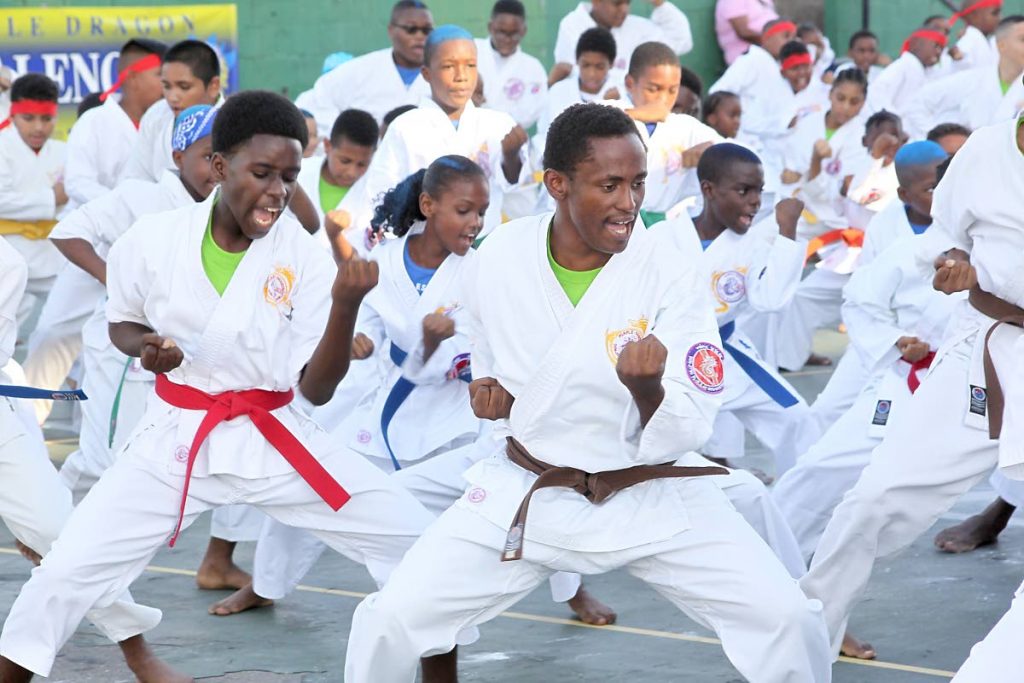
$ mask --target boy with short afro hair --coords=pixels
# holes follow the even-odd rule
[[[172,542],[203,510],[234,502],[254,505],[286,524],[308,529],[332,546],[365,564],[380,585],[432,516],[377,468],[344,447],[339,447],[292,402],[296,390],[312,405],[325,404],[348,369],[356,313],[362,297],[377,283],[377,264],[353,260],[340,269],[284,212],[294,191],[308,134],[301,113],[283,96],[261,90],[235,94],[221,109],[214,124],[212,170],[220,188],[204,202],[140,219],[110,250],[107,272],[111,342],[157,375],[156,387],[130,444],[71,516],[55,548],[36,571],[13,606],[0,639],[0,678],[6,683],[29,681],[32,672],[47,676],[54,659],[87,610],[125,589],[141,572],[168,536]],[[381,520],[380,509],[397,512]]]
[[[525,8],[520,0],[497,0],[493,6],[488,27],[489,37],[476,39],[478,59],[478,71],[483,83],[484,96],[488,107],[508,113],[522,128],[531,128],[537,121],[545,105],[547,93],[547,73],[540,61],[522,50],[521,43],[527,32],[527,21]]]

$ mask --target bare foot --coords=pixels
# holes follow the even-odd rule
[[[16,547],[22,556],[36,566],[40,565],[42,557],[32,549],[20,541],[15,539]]]
[[[457,648],[453,648],[453,650],[447,653],[421,658],[422,683],[458,683],[457,662]]]
[[[0,657],[0,680],[4,683],[26,683],[32,680],[33,676],[32,672],[27,670],[4,657]]]
[[[825,367],[830,366],[834,363],[831,358],[818,354],[812,353],[806,361],[806,366],[819,367]]]
[[[848,632],[844,636],[840,651],[841,655],[857,659],[868,660],[872,660],[876,658],[876,653],[873,647],[869,644],[862,642]]]
[[[980,547],[995,543],[1000,533],[1005,527],[1015,511],[1014,507],[1000,498],[988,506],[984,511],[940,532],[934,539],[934,543],[939,550],[949,553],[963,553],[972,551]]]
[[[194,683],[194,679],[190,676],[177,671],[161,660],[151,651],[143,637],[140,634],[119,643],[127,664],[140,683]]]
[[[217,616],[228,616],[240,613],[248,610],[272,606],[274,604],[273,600],[261,597],[254,591],[251,583],[229,596],[215,603],[209,607],[209,614]]]
[[[241,590],[252,583],[252,576],[234,564],[232,557],[235,543],[216,538],[211,538],[205,555],[196,575],[196,582],[199,590]]]
[[[614,611],[589,593],[582,584],[575,596],[568,601],[569,606],[580,620],[587,624],[600,626],[613,624],[616,620],[617,616]]]

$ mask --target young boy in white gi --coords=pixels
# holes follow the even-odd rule
[[[1018,461],[1019,441],[991,441],[1002,421],[1012,436],[1019,427],[1021,330],[1011,325],[994,325],[997,320],[1017,316],[1024,301],[1021,284],[1024,225],[1010,203],[1024,191],[1024,131],[1014,119],[977,130],[954,158],[935,194],[932,214],[934,221],[916,249],[918,265],[925,272],[935,263],[934,287],[948,293],[970,290],[969,302],[959,304],[949,322],[949,329],[927,376],[909,403],[902,419],[889,430],[857,482],[836,509],[816,549],[811,568],[801,584],[806,592],[825,601],[828,625],[836,646],[849,614],[868,583],[875,559],[906,547],[995,466],[1011,467]]]
[[[292,400],[296,386],[305,405],[326,403],[348,368],[353,327],[360,299],[376,284],[376,264],[350,261],[342,270],[293,222],[280,216],[294,191],[307,133],[301,113],[282,96],[254,90],[235,95],[223,105],[214,124],[212,168],[220,189],[202,203],[142,219],[113,245],[108,260],[108,317],[112,342],[126,355],[141,356],[143,368],[158,374],[155,392],[128,445],[71,517],[55,547],[35,571],[10,612],[0,642],[0,677],[7,683],[29,680],[32,672],[48,675],[53,659],[90,607],[107,604],[136,578],[168,537],[172,540],[204,510],[234,502],[255,505],[282,522],[310,529],[333,547],[365,565],[380,584],[431,517],[411,496],[356,454],[334,445]],[[395,512],[382,523],[380,510]]]
[[[967,26],[956,43],[957,50],[961,56],[954,64],[955,71],[968,70],[993,65],[998,59],[994,35],[1001,19],[1003,0],[962,0],[960,11],[953,15],[949,22],[950,27],[954,27],[961,18]]]
[[[1024,72],[1024,15],[1010,15],[1001,22],[995,32],[997,59],[984,65],[931,82],[918,92],[906,111],[905,126],[912,140],[924,138],[929,130],[939,123],[958,123],[972,130],[1016,116],[1024,101],[1024,84],[1021,77]]]
[[[902,117],[930,77],[930,70],[938,65],[948,39],[943,32],[922,28],[913,32],[904,44],[901,56],[886,68],[872,83],[867,107],[869,114],[884,110],[892,112]]]
[[[0,233],[22,257],[28,265],[28,283],[16,304],[17,317],[23,321],[37,297],[46,297],[63,263],[62,257],[47,239],[59,213],[64,209],[68,201],[62,180],[66,156],[66,143],[51,139],[56,121],[58,92],[57,84],[42,74],[29,73],[15,80],[11,90],[12,105],[9,118],[0,123]],[[55,389],[62,378],[47,388]]]
[[[547,89],[547,73],[538,59],[522,51],[521,42],[527,31],[526,12],[521,0],[498,0],[493,7],[488,25],[489,38],[477,39],[478,71],[482,79],[487,106],[509,114],[524,129],[530,128],[537,122],[546,103]]]
[[[474,357],[473,408],[479,417],[494,420],[507,441],[465,474],[471,487],[412,547],[384,590],[365,599],[356,610],[347,653],[347,682],[405,683],[414,680],[418,656],[452,650],[458,630],[484,622],[512,605],[557,569],[599,574],[622,566],[651,583],[685,611],[717,631],[732,662],[749,681],[830,681],[830,668],[816,605],[803,597],[768,548],[732,508],[714,482],[693,475],[725,473],[693,453],[708,437],[723,385],[724,358],[694,252],[683,261],[651,231],[634,229],[643,200],[646,154],[633,122],[616,108],[584,103],[567,109],[552,125],[545,153],[545,185],[557,201],[557,212],[506,223],[482,245],[466,290]],[[525,514],[533,491],[550,487],[534,496],[529,524]]]
[[[220,62],[217,53],[206,43],[196,40],[187,40],[174,44],[164,55],[160,71],[163,98],[151,106],[142,117],[131,157],[121,174],[121,179],[136,178],[158,183],[165,170],[175,170],[176,166],[172,158],[171,142],[175,120],[184,110],[197,105],[217,105],[223,102],[220,79]]]
[[[878,37],[870,31],[862,30],[855,33],[850,37],[847,56],[850,60],[839,64],[833,72],[834,77],[843,71],[852,68],[857,68],[866,74],[869,85],[884,71],[877,63],[880,55]]]
[[[391,110],[403,104],[417,105],[421,99],[430,95],[430,89],[420,72],[424,64],[424,52],[427,38],[434,28],[433,18],[427,6],[419,0],[398,0],[392,8],[388,29],[391,47],[374,51],[349,60],[319,77],[313,87],[310,98],[302,100],[302,106],[315,114],[321,136],[327,136],[338,115],[344,110],[354,108],[369,112],[379,121]]]
[[[623,70],[627,68],[634,49],[640,44],[653,41],[668,44],[678,56],[688,53],[694,47],[689,21],[683,12],[671,2],[664,0],[649,0],[653,8],[649,19],[630,14],[631,0],[593,0],[593,2],[582,2],[560,21],[554,52],[555,65],[550,74],[549,83],[554,83],[568,76],[572,70],[576,45],[582,33],[590,28],[601,27],[611,31],[617,44],[617,60],[613,67]]]

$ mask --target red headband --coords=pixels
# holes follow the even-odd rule
[[[30,114],[56,116],[57,112],[57,103],[53,101],[23,99],[11,104],[8,118],[0,123],[0,131],[10,126],[14,115],[19,114]]]
[[[811,65],[813,62],[811,55],[808,53],[803,53],[801,54],[794,54],[784,59],[781,64],[782,70],[786,70],[803,65]]]
[[[796,33],[798,27],[794,23],[787,21],[780,21],[764,31],[763,37],[769,37],[787,30]]]
[[[160,67],[162,62],[161,57],[156,54],[150,54],[134,63],[120,72],[116,81],[105,91],[100,96],[100,101],[105,102],[107,98],[121,87],[128,76],[132,73],[138,73]]]
[[[937,31],[925,29],[920,29],[911,34],[904,43],[900,53],[908,51],[912,40],[919,38],[934,42],[941,47],[945,48],[947,44],[947,36],[943,33]]]
[[[978,10],[990,7],[1002,7],[1003,3],[1003,0],[978,0],[978,1],[953,15],[949,21],[949,25],[952,26],[960,19]]]

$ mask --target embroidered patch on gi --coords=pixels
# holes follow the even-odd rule
[[[370,432],[366,430],[360,430],[357,434],[356,438],[358,443],[362,444],[366,444],[370,442],[372,438],[372,436]]]
[[[265,300],[279,309],[286,317],[290,319],[292,311],[291,299],[290,299],[296,278],[293,268],[286,267],[276,267],[267,278],[263,287],[263,295]]]
[[[715,292],[717,298],[724,303],[729,304],[734,304],[743,299],[746,293],[745,280],[745,273],[733,270],[719,273],[716,273],[713,279]]]
[[[480,503],[484,501],[486,497],[486,492],[483,488],[475,487],[470,489],[467,495],[467,499],[473,503]]]
[[[616,330],[606,330],[605,339],[606,352],[613,365],[617,363],[620,354],[625,346],[629,343],[639,341],[645,336],[648,326],[648,321],[644,316],[634,320],[628,320],[628,327]]]
[[[862,205],[868,205],[876,202],[883,198],[883,194],[881,190],[872,188],[860,199],[859,203]]]
[[[985,416],[987,411],[987,396],[986,389],[982,387],[970,385],[970,406],[969,411],[974,414]]]
[[[842,170],[842,164],[841,160],[837,159],[833,159],[827,164],[825,169],[827,174],[832,175],[838,175]]]
[[[187,462],[189,454],[189,448],[183,445],[179,445],[174,452],[174,457],[177,462],[182,463]]]
[[[879,400],[876,404],[874,415],[872,421],[872,425],[885,426],[889,417],[891,409],[891,401],[887,400]]]
[[[469,353],[462,353],[453,358],[451,367],[446,375],[447,379],[454,379],[461,380],[468,383],[472,381],[471,364],[471,358]]]
[[[525,91],[525,85],[523,81],[517,78],[511,78],[506,84],[504,88],[504,92],[507,98],[511,100],[517,100],[521,98]]]
[[[715,345],[705,342],[699,342],[690,348],[687,353],[685,362],[687,375],[693,384],[702,391],[709,394],[718,394],[723,390],[724,382],[724,353]]]

